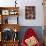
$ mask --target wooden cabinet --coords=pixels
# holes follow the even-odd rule
[[[1,35],[1,41],[0,41],[0,46],[18,46],[18,41],[19,39],[17,39],[16,41],[15,36],[17,36],[18,37],[16,33],[19,31],[20,27],[18,22],[18,18],[19,18],[19,7],[0,7],[0,32],[2,33],[0,35]],[[9,35],[10,35],[10,33],[7,32],[12,32],[12,33],[15,33],[13,35],[11,34],[10,38],[11,37],[11,39],[9,39]],[[2,37],[2,35],[4,35],[5,36],[6,40],[4,39],[4,37]],[[7,35],[8,36],[8,38],[6,38],[6,36],[5,35]],[[5,32],[7,33],[4,35]],[[7,39],[9,40],[7,41]],[[16,34],[16,35],[15,34]],[[15,40],[14,39],[15,39]]]

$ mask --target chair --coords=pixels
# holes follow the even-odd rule
[[[33,37],[36,38],[37,41],[37,44],[35,44],[34,46],[41,46],[41,44],[40,43],[39,40],[37,39],[37,35],[32,28],[28,28],[27,31],[25,32],[24,37],[22,38],[21,46],[27,46],[28,45],[28,46],[31,46],[31,42],[30,42],[30,45],[28,45],[29,42],[27,42],[27,41],[33,40],[29,38],[32,38],[32,35]],[[26,42],[25,42],[26,39]],[[27,40],[27,39],[29,39]],[[30,40],[29,40],[30,39]],[[33,46],[33,45],[32,45]]]

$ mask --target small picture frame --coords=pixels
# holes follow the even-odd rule
[[[25,18],[28,19],[35,19],[35,6],[25,6]]]
[[[2,15],[9,15],[9,10],[2,10]]]
[[[11,15],[16,15],[17,13],[18,12],[14,10],[10,10],[9,13]]]
[[[14,12],[12,11],[10,11],[10,15],[14,15]]]

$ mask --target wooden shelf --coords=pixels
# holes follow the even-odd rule
[[[0,16],[1,14],[0,18],[1,22],[0,27],[0,32],[3,33],[3,30],[7,28],[12,30],[9,31],[13,30],[11,31],[14,31],[15,34],[15,28],[17,33],[18,32],[20,28],[20,27],[19,25],[17,20],[17,24],[8,24],[8,19],[7,18],[8,16],[12,16],[16,17],[17,15],[17,19],[18,21],[19,14],[19,7],[0,7]],[[11,39],[8,41],[4,41],[4,39],[2,39],[3,37],[1,37],[0,46],[18,46],[18,42],[19,42],[17,38],[17,41],[13,41],[13,39]],[[5,19],[6,16],[6,21]],[[2,36],[2,34],[0,35]],[[17,12],[17,13],[16,14],[16,12]],[[15,18],[15,20],[16,20],[16,19]],[[12,35],[13,35],[13,34],[12,33]],[[16,35],[16,37],[17,37],[17,36]],[[14,37],[13,36],[13,38],[14,38]]]
[[[2,24],[7,23],[8,25],[8,17],[11,16],[17,17],[16,16],[18,17],[16,18],[17,20],[16,19],[18,25],[18,21],[19,11],[19,7],[0,7],[0,11],[1,19],[0,17],[1,21],[1,25]],[[5,18],[6,16],[6,20]],[[5,23],[3,23],[3,22],[4,22]]]
[[[6,41],[4,42],[5,41],[1,42],[1,45],[4,46],[18,46],[18,43],[20,42],[16,41]]]
[[[14,32],[14,29],[17,29],[18,32],[20,28],[19,24],[14,25],[16,24],[1,24],[0,27],[1,25],[1,30],[6,29],[4,28],[9,28],[13,30]]]
[[[16,12],[18,13],[13,15],[19,15],[18,11],[19,13],[19,7],[0,7],[0,14],[2,14],[2,10],[8,10],[9,14],[7,15],[10,15],[10,12]]]

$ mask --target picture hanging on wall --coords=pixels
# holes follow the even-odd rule
[[[35,6],[25,6],[25,18],[28,19],[35,19]]]

